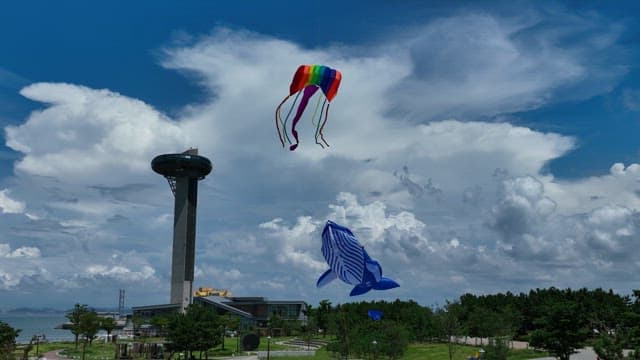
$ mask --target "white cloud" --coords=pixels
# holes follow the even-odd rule
[[[7,213],[11,214],[22,213],[25,211],[25,206],[24,202],[19,201],[12,199],[8,196],[9,192],[9,189],[4,189],[0,191],[0,210],[2,210],[2,213]]]
[[[145,265],[141,267],[136,271],[120,265],[111,266],[103,265],[91,265],[86,268],[84,273],[79,275],[80,277],[94,279],[110,279],[125,283],[132,282],[134,283],[154,279],[155,271],[151,266]]]
[[[36,247],[20,247],[12,251],[9,244],[0,244],[0,258],[4,257],[5,258],[39,258],[41,254],[40,255],[40,250]]]
[[[188,139],[180,127],[165,116],[142,102],[108,90],[97,90],[77,85],[60,83],[37,83],[22,89],[21,94],[32,100],[47,103],[48,107],[40,111],[34,111],[22,125],[6,127],[6,145],[24,155],[16,164],[16,170],[30,175],[51,176],[70,183],[121,184],[124,178],[146,172],[151,158],[161,152],[181,151],[188,147]]]
[[[602,176],[595,176],[572,181],[558,180],[545,184],[546,190],[551,197],[555,199],[558,205],[558,211],[564,214],[587,212],[599,207],[606,206],[610,204],[625,206],[634,209],[640,209],[640,201],[638,181],[640,177],[640,165],[636,164],[625,165],[621,163],[615,163],[610,169],[610,173]]]
[[[561,99],[574,96],[587,97],[599,92],[608,90],[626,71],[624,66],[613,65],[598,54],[605,49],[617,52],[615,42],[621,30],[618,26],[605,24],[596,17],[584,17],[545,13],[546,18],[535,12],[525,10],[519,18],[502,18],[487,14],[464,14],[436,20],[415,31],[406,44],[415,68],[412,76],[397,86],[400,97],[399,107],[406,110],[409,116],[419,121],[441,117],[458,116],[468,118],[527,110]],[[581,35],[581,42],[565,42],[563,37]],[[552,25],[554,16],[566,26],[562,30]]]
[[[0,289],[4,289],[5,290],[10,289],[20,283],[20,279],[15,276],[14,274],[6,272],[1,269],[0,270]]]

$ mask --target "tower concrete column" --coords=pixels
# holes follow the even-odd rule
[[[192,303],[195,257],[195,241],[197,198],[197,179],[184,177],[176,178],[176,186],[174,216],[174,225],[172,267],[171,290],[170,303],[180,303],[184,306]]]
[[[211,172],[211,163],[207,158],[197,155],[197,148],[181,154],[168,154],[157,156],[152,162],[153,170],[165,176],[169,182],[175,197],[174,208],[174,224],[171,275],[170,303],[179,304],[182,311],[192,302],[195,260],[196,220],[198,182]]]

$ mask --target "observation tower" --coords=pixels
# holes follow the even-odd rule
[[[192,302],[193,293],[192,289],[194,276],[197,194],[198,182],[211,172],[212,166],[208,158],[198,155],[198,149],[191,149],[182,153],[176,154],[164,154],[156,157],[151,161],[151,166],[154,171],[164,176],[168,181],[175,198],[174,215],[174,225],[172,259],[170,304],[179,304],[182,311]]]

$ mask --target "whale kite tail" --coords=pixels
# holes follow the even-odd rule
[[[367,283],[357,284],[352,290],[349,295],[351,296],[355,296],[364,294],[368,292],[372,289],[377,290],[385,290],[395,288],[400,286],[399,284],[390,278],[382,277],[379,281],[371,284]]]

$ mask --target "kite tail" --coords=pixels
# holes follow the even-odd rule
[[[321,119],[321,114],[320,117],[318,118],[318,122],[315,121],[316,116],[320,107],[321,99],[322,101],[323,97],[318,97],[318,100],[314,109],[313,116],[312,114],[311,120],[312,124],[317,127],[318,126]],[[322,112],[324,108],[324,103],[320,113],[322,114]],[[325,98],[324,102],[327,102],[325,97],[324,100]]]
[[[309,100],[315,93],[319,88],[316,86],[309,86],[304,89],[304,93],[292,122],[291,132],[296,142],[289,147],[290,151],[294,151],[298,146],[299,142],[298,133],[296,129],[296,126],[300,119],[305,109],[308,104]]]
[[[275,114],[275,121],[276,127],[280,141],[283,148],[285,145],[283,136],[283,132],[281,129],[280,125],[282,125],[282,129],[284,129],[284,125],[282,122],[281,116],[281,112],[280,111],[282,106],[290,97],[290,95],[287,95],[282,101],[277,108]],[[286,135],[286,131],[284,134]]]
[[[324,119],[322,123],[319,127],[319,131],[317,132],[316,139],[317,142],[318,135],[317,137],[318,134],[324,144],[328,147],[329,147],[329,145],[324,138],[323,133],[324,126],[325,126],[328,119],[328,117],[330,102],[328,102],[325,111],[325,115]]]
[[[288,119],[289,121],[292,112],[302,91],[298,91],[295,98],[290,107],[286,117],[285,118],[284,123],[281,122],[282,126],[282,131],[286,140],[288,144],[291,144],[291,141],[286,130]]]
[[[315,139],[315,143],[319,145],[323,148],[325,148],[325,146],[318,140],[320,136],[321,126],[323,123],[322,119],[323,113],[327,104],[327,100],[325,99],[323,103],[322,108],[320,112],[320,116],[319,116],[317,124],[315,124],[316,126]],[[327,145],[325,141],[325,145],[329,146]],[[315,118],[315,114],[314,112],[314,116]]]

